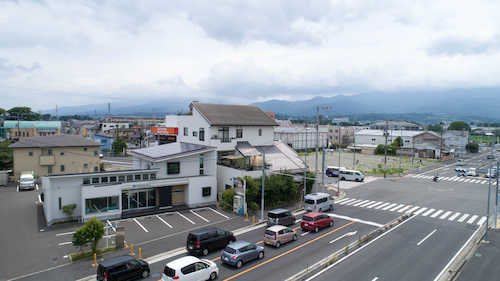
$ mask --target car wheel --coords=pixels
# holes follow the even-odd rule
[[[330,209],[329,210],[333,212],[334,210],[334,209],[333,205],[330,205]]]
[[[258,258],[260,259],[264,258],[264,252],[262,251],[260,252],[259,253]]]
[[[329,224],[330,227],[332,227],[334,223],[333,222],[332,220]]]
[[[142,278],[147,278],[148,277],[150,273],[149,270],[144,270],[142,273]]]
[[[208,279],[212,281],[217,279],[217,273],[216,272],[212,272],[210,275],[210,279]]]
[[[345,181],[345,178],[343,177],[340,179],[343,181]]]
[[[202,253],[205,257],[206,256],[208,255],[208,249],[204,249]]]
[[[280,242],[278,242],[280,241],[276,242],[275,247],[278,248],[281,246]]]
[[[298,237],[296,236],[298,235],[294,234],[293,239],[295,241],[296,241]]]
[[[319,232],[319,228],[317,227],[316,226],[314,230],[316,233]]]
[[[239,260],[236,265],[237,268],[241,268],[243,264],[244,263],[240,260]]]

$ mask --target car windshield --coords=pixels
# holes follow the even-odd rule
[[[267,235],[272,236],[276,235],[274,234],[276,233],[270,230],[266,230],[265,233]]]
[[[167,266],[165,266],[164,269],[163,273],[167,276],[170,277],[174,277],[175,275],[175,270]]]
[[[226,252],[231,254],[235,254],[236,252],[237,251],[233,248],[231,247],[227,247],[223,250]]]
[[[313,218],[312,218],[308,216],[303,216],[302,220],[307,221],[313,221]]]
[[[20,182],[31,182],[34,180],[31,178],[22,178],[21,177]]]
[[[269,218],[279,218],[283,216],[281,213],[275,213],[269,212],[268,215]]]
[[[306,199],[305,202],[307,204],[313,204],[316,202],[314,200],[310,199]]]

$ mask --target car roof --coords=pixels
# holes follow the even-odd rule
[[[284,229],[288,228],[286,226],[278,225],[274,225],[266,229],[274,232],[277,232],[283,229]]]
[[[192,256],[185,256],[170,262],[165,265],[168,267],[174,269],[179,269],[187,265],[197,262],[201,261],[200,260],[199,258]]]
[[[234,249],[239,249],[252,243],[246,241],[240,240],[236,240],[238,241],[233,242],[230,244],[228,246]]]
[[[279,209],[274,209],[269,211],[268,213],[279,213],[290,212],[286,209],[282,208],[277,208]]]
[[[189,234],[198,235],[204,234],[208,232],[212,232],[217,231],[217,228],[213,227],[207,227],[205,228],[197,229],[190,232],[191,233]]]
[[[131,260],[135,260],[135,258],[129,255],[123,255],[125,256],[121,256],[109,259],[104,261],[99,264],[103,266],[104,267],[110,267],[120,263],[126,262]]]
[[[322,213],[316,212],[308,212],[310,213],[306,213],[302,216],[315,217],[321,215],[322,215]]]
[[[310,193],[312,194],[308,194],[307,193],[306,198],[318,198],[329,197],[329,194],[327,193]]]
[[[354,170],[353,170],[344,169],[340,171],[345,172],[353,172],[362,173],[360,171]]]

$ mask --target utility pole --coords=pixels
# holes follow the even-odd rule
[[[387,162],[387,150],[388,134],[389,136],[388,129],[388,121],[386,121],[386,126],[384,132],[385,141],[384,152],[384,178],[386,178]]]
[[[320,107],[318,105],[316,108],[316,137],[315,156],[315,174],[317,174],[318,170],[318,156],[319,138],[319,111]],[[315,184],[315,192],[319,191],[318,190],[318,187],[316,182]]]
[[[398,142],[399,152],[399,167],[398,174],[400,178],[401,175],[401,147],[402,143],[404,144],[402,133],[402,129],[400,126],[400,142]]]
[[[355,164],[356,158],[356,151],[355,140],[354,138],[354,142],[353,144],[354,148],[353,159],[353,170],[357,169],[356,168]],[[354,126],[353,128],[353,132],[355,132]],[[355,136],[355,133],[354,134]]]
[[[265,175],[265,153],[266,152],[262,151],[262,178],[261,197],[261,221],[264,221],[264,197]]]
[[[308,128],[304,127],[305,137],[305,146],[304,163],[304,199],[307,192],[307,183],[306,179],[307,175],[307,155],[308,151],[307,146],[307,129]]]
[[[499,168],[500,164],[497,160],[497,168],[495,172],[496,180],[495,198],[495,214],[494,218],[495,220],[495,228],[497,228],[498,212],[498,200],[499,182],[499,177],[498,172],[499,174]],[[491,170],[490,172],[490,178],[491,176]]]
[[[325,190],[325,182],[324,184],[325,178],[325,149],[323,149],[322,152],[322,186],[324,192]]]
[[[488,173],[490,173],[490,175],[488,181],[488,193],[487,210],[487,214],[486,227],[485,240],[487,240],[488,234],[489,223],[490,215],[490,207],[491,181],[491,171],[492,167],[490,164],[488,167]]]

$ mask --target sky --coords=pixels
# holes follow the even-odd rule
[[[329,96],[377,91],[397,93],[411,89],[430,90],[500,86],[500,1],[484,0],[469,1],[455,0],[322,0],[204,1],[176,0],[56,1],[49,0],[29,1],[0,0],[0,108],[27,105],[37,110],[65,106],[163,98],[183,98],[245,104],[272,99],[300,100],[318,96]]]

